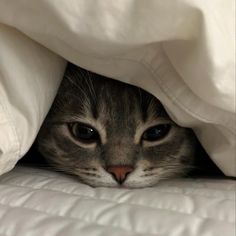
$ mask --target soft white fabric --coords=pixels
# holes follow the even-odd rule
[[[172,118],[179,124],[193,128],[205,148],[213,160],[223,171],[227,175],[236,176],[235,151],[235,81],[234,70],[235,66],[234,53],[234,8],[234,0],[147,0],[120,0],[116,1],[104,0],[60,0],[54,1],[10,0],[0,0],[0,22],[15,27],[33,39],[65,58],[85,68],[122,81],[140,86],[155,95],[162,101]],[[25,113],[28,139],[27,144],[32,142],[38,126],[34,125],[28,132],[30,124],[29,120],[36,119],[31,117],[32,113]],[[20,72],[17,82],[10,91],[15,91],[21,84],[22,75]],[[5,70],[10,71],[13,64],[9,61],[3,65]],[[22,154],[28,147],[19,137]],[[0,132],[0,148],[2,151],[3,141],[7,137]],[[44,117],[46,108],[38,118],[37,123],[39,125]],[[8,150],[9,158],[16,159],[15,154]],[[15,143],[14,136],[8,133],[8,139]],[[5,160],[7,152],[3,152],[0,158]],[[42,52],[39,57],[46,58],[47,54]],[[58,59],[48,58],[47,60],[53,63]],[[16,80],[13,74],[8,80]],[[14,109],[19,109],[17,104],[13,103]],[[51,71],[55,72],[59,70],[57,66]],[[30,40],[26,39],[25,44],[30,44]],[[22,136],[27,137],[24,130]],[[14,122],[12,126],[18,126]]]
[[[13,171],[0,177],[0,236],[7,236],[155,236],[235,236],[235,181],[216,179],[189,179],[173,180],[160,183],[158,187],[137,190],[102,188],[93,188],[79,183],[73,178],[57,173],[39,169],[23,168],[16,167]]]
[[[14,29],[0,24],[0,174],[4,173],[13,168],[16,163],[26,152],[32,144],[43,120],[50,107],[64,72],[65,64],[65,60],[61,58]]]

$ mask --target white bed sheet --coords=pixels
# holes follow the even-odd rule
[[[73,178],[56,172],[28,167],[17,167],[12,171],[0,177],[0,236],[7,236],[118,236],[152,236],[235,236],[235,181],[224,179],[183,179],[166,181],[153,188],[131,190],[127,189],[93,188],[78,182]]]

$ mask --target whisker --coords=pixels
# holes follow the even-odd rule
[[[78,176],[80,174],[88,176],[90,176],[93,177],[91,176],[101,178],[101,175],[99,175],[94,173],[84,172],[80,172],[79,174],[78,172]]]
[[[97,171],[97,168],[92,167],[90,168],[91,167],[86,167],[82,168],[76,167],[76,169],[83,170],[93,171]]]
[[[140,177],[147,177],[155,175],[155,173],[152,173],[148,174],[140,175]]]

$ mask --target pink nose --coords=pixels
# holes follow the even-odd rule
[[[122,184],[125,180],[128,175],[129,174],[135,169],[131,166],[125,165],[120,165],[116,166],[110,166],[105,170],[110,173],[119,184]]]

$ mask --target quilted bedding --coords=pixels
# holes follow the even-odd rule
[[[0,236],[124,236],[193,236],[235,236],[235,181],[224,179],[184,179],[164,181],[154,188],[131,190],[127,189],[95,188],[79,183],[71,177],[51,171],[28,167],[17,167],[12,171],[0,177]]]

